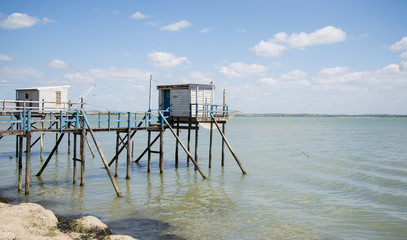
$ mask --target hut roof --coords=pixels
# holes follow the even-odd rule
[[[161,85],[157,86],[158,91],[160,89],[196,89],[198,87],[200,89],[213,89],[214,87],[214,85],[212,84],[180,84],[176,85]]]
[[[16,91],[23,90],[37,90],[50,89],[54,89],[69,88],[70,86],[71,85],[67,85],[65,86],[56,86],[42,87],[38,87],[24,88],[20,88],[16,89]]]

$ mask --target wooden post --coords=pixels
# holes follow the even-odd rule
[[[56,151],[56,150],[62,139],[65,133],[62,133],[57,141],[57,142],[51,152],[47,159],[44,163],[42,167],[38,173],[37,172],[36,176],[40,176],[45,169],[53,155]]]
[[[59,138],[58,133],[56,133],[55,135],[56,139],[55,137],[55,144],[58,140],[58,136]],[[56,122],[56,129],[58,129],[59,124],[60,123]],[[58,154],[58,148],[57,146],[55,153]],[[60,117],[62,117],[61,115]]]
[[[127,141],[127,166],[126,171],[127,169],[126,175],[126,179],[130,179],[130,145],[131,141],[130,137],[131,133],[131,128],[128,128]]]
[[[95,157],[94,151],[93,151],[89,141],[86,135],[85,134],[85,139],[88,147],[91,153],[93,158]]]
[[[191,126],[192,128],[191,123],[191,118],[189,118],[188,129],[188,138],[187,149],[190,153],[190,147],[191,131]],[[189,164],[189,163],[190,158],[188,154],[187,160],[187,164]]]
[[[41,163],[43,161],[44,153],[43,149],[44,147],[44,134],[41,133],[40,136],[40,159]],[[44,122],[41,122],[41,129],[44,129]]]
[[[210,135],[209,150],[209,168],[211,168],[212,152],[212,148],[213,132],[213,123],[211,119],[210,130]]]
[[[120,133],[118,130],[116,133],[116,155],[118,155],[119,149],[119,147]],[[115,175],[113,176],[118,177],[118,158],[119,160],[118,156],[115,161]]]
[[[19,140],[18,147],[19,145],[18,160],[18,164],[19,168],[18,173],[19,171],[18,184],[18,191],[21,191],[22,189],[22,174],[23,174],[22,169],[23,165],[22,162],[23,144],[23,136],[17,136],[17,137]]]
[[[80,142],[81,146],[81,179],[80,186],[83,186],[85,183],[85,159],[86,139],[86,130],[83,126],[81,133],[81,138]]]
[[[71,139],[69,131],[67,134],[68,134],[68,140],[67,138],[68,144],[68,155],[70,155],[71,151]]]
[[[151,158],[151,143],[150,145],[151,137],[151,132],[150,130],[146,130],[148,131],[147,148],[148,146],[148,166],[147,170],[148,174],[150,172]]]
[[[214,118],[212,114],[211,113],[211,117],[214,123],[222,137],[225,141],[225,142],[229,149],[235,159],[241,170],[243,174],[246,174],[246,172],[243,167],[234,151],[231,146],[227,140],[225,136],[221,130],[217,122]]]
[[[132,141],[132,145],[131,154],[131,158],[133,161],[134,151],[134,141]]]
[[[76,183],[77,173],[77,163],[76,165],[77,159],[77,155],[76,157],[77,151],[77,135],[76,133],[72,134],[74,135],[74,139],[73,142],[74,140],[73,151],[73,181],[74,185]]]
[[[111,181],[114,188],[118,197],[120,197],[122,196],[120,190],[119,190],[117,185],[111,172],[108,164],[106,161],[105,157],[97,141],[93,131],[91,128],[84,112],[81,110],[84,120],[86,123],[88,127],[88,129],[92,137],[103,163]]]
[[[175,167],[178,168],[178,159],[179,161],[178,156],[179,158],[178,149],[178,145],[179,145],[177,141],[176,142],[175,157]],[[177,129],[176,131],[178,138],[179,136],[180,131],[179,126],[179,117],[177,117]]]
[[[145,149],[135,161],[137,164],[147,152],[149,148],[149,147],[148,145]],[[157,141],[160,136],[160,134],[158,134],[150,144],[150,147]]]
[[[30,184],[30,166],[31,148],[31,133],[28,132],[26,135],[26,168],[25,185],[25,194],[28,194],[29,192],[30,187],[29,182]]]
[[[164,151],[163,153],[164,149],[164,130],[160,130],[160,158],[159,162],[160,168],[160,172],[162,175],[163,171],[163,159]]]
[[[221,160],[221,164],[222,168],[224,166],[225,152],[225,141],[222,137],[222,149]],[[226,123],[223,123],[222,126],[222,131],[225,136],[225,127]]]
[[[222,168],[224,166],[224,162],[225,152],[224,153],[225,147],[225,141],[222,137],[222,149],[221,160],[221,164]],[[221,115],[225,116],[226,113],[225,112],[226,108],[225,110],[226,100],[226,89],[224,89],[223,92],[223,114]],[[222,126],[222,131],[225,136],[225,127],[226,123],[223,123]]]
[[[183,143],[182,143],[180,139],[176,134],[169,123],[168,122],[164,117],[161,112],[158,113],[162,116],[161,117],[167,125],[173,135],[177,140],[187,155],[188,155],[195,166],[196,168],[204,179],[206,178],[205,174],[203,173],[198,164],[193,158],[191,154],[187,149]]]
[[[195,160],[198,164],[198,137],[199,127],[199,123],[197,122],[196,121],[195,137]],[[197,170],[196,166],[195,169],[196,170]]]

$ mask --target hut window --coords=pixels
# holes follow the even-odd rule
[[[25,93],[25,99],[29,99],[29,93]]]
[[[62,92],[58,91],[56,93],[56,102],[57,104],[61,104],[61,93]]]

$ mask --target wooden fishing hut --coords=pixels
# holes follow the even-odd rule
[[[17,107],[31,109],[29,108],[44,110],[48,109],[57,110],[64,110],[68,108],[68,93],[69,85],[65,86],[40,87],[24,88],[16,89],[16,101]]]
[[[178,85],[160,85],[156,87],[159,92],[158,101],[160,111],[167,111],[163,114],[168,117],[172,127],[176,129],[177,136],[179,136],[180,129],[188,129],[188,135],[187,150],[190,151],[191,130],[195,130],[195,161],[198,162],[198,150],[199,126],[209,126],[210,130],[209,155],[209,168],[211,168],[212,156],[212,145],[213,129],[215,125],[222,137],[222,156],[221,165],[224,166],[224,145],[226,143],[242,171],[244,173],[246,173],[232,148],[225,137],[225,126],[230,117],[230,113],[228,107],[225,102],[225,92],[224,90],[223,105],[214,105],[214,95],[215,85],[211,84],[180,84]],[[175,153],[175,165],[178,166],[178,143],[177,141]]]

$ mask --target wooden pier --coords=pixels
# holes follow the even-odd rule
[[[198,149],[199,123],[210,124],[210,130],[216,128],[222,138],[222,157],[221,164],[224,165],[225,145],[226,144],[244,175],[246,172],[227,139],[225,135],[225,126],[230,117],[227,104],[220,105],[191,103],[189,116],[178,117],[171,114],[171,108],[151,110],[144,112],[88,112],[83,109],[84,101],[75,109],[71,103],[64,105],[69,107],[60,109],[44,109],[44,102],[29,102],[0,100],[2,107],[0,111],[0,142],[3,137],[16,136],[16,157],[18,157],[18,190],[22,192],[23,178],[23,152],[25,146],[25,193],[28,194],[30,190],[30,174],[31,148],[39,141],[41,145],[41,160],[44,159],[43,152],[43,134],[56,134],[56,143],[52,150],[35,176],[40,176],[46,169],[54,154],[58,151],[58,147],[64,137],[68,135],[68,151],[70,151],[71,135],[73,135],[73,153],[71,154],[73,162],[73,181],[75,185],[79,174],[80,176],[80,185],[85,185],[85,150],[88,146],[94,156],[89,144],[88,134],[91,137],[116,193],[120,198],[121,194],[115,179],[118,175],[118,160],[121,153],[126,149],[126,179],[130,179],[131,148],[131,142],[136,133],[142,131],[147,131],[146,147],[134,161],[139,162],[147,153],[147,172],[150,172],[150,166],[152,154],[159,154],[160,173],[163,173],[164,149],[164,134],[167,129],[173,135],[176,142],[175,149],[175,167],[178,167],[180,147],[188,155],[186,160],[192,162],[196,171],[204,178],[208,178],[198,164]],[[112,159],[106,159],[95,135],[99,132],[111,132],[116,134],[115,154]],[[188,131],[187,145],[183,143],[179,137],[181,128]],[[212,154],[212,132],[211,130],[209,146],[209,168],[211,168]],[[195,131],[194,156],[191,152],[191,131]],[[151,148],[159,140],[159,150],[155,151]],[[77,163],[80,163],[80,174],[77,173]],[[115,173],[111,172],[113,163],[115,167]]]

